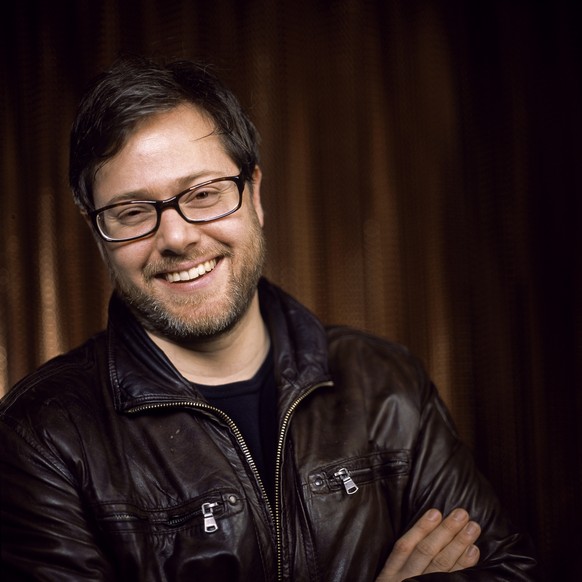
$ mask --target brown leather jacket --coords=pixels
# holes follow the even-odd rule
[[[248,450],[235,425],[223,413],[207,404],[157,349],[118,299],[111,299],[109,328],[76,350],[55,359],[18,384],[3,400],[0,410],[0,469],[2,481],[2,580],[115,581],[320,581],[373,582],[397,538],[427,509],[434,506],[445,512],[461,505],[484,529],[479,542],[482,557],[478,567],[461,573],[429,575],[429,580],[530,580],[534,563],[528,544],[501,513],[497,500],[459,439],[443,405],[418,361],[402,347],[348,328],[325,328],[303,307],[264,279],[260,285],[261,307],[273,341],[279,396],[279,440],[277,450],[277,502],[271,507]]]

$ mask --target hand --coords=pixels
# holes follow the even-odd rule
[[[480,526],[475,522],[469,520],[469,514],[463,509],[454,509],[444,520],[441,512],[435,509],[430,509],[400,538],[396,542],[376,582],[400,582],[407,578],[434,572],[451,572],[474,566],[479,560],[479,550],[474,544],[481,532]]]

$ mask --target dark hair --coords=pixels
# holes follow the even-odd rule
[[[110,69],[97,77],[81,100],[71,132],[69,166],[69,180],[76,204],[84,211],[93,209],[93,185],[96,173],[102,165],[120,151],[139,121],[155,114],[170,110],[183,103],[193,104],[210,117],[215,125],[215,131],[220,137],[227,153],[240,168],[244,180],[248,182],[259,159],[258,145],[259,139],[257,130],[243,110],[235,95],[220,82],[207,66],[188,61],[175,61],[165,64],[141,56],[125,56],[116,61]]]

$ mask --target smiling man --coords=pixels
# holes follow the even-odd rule
[[[248,169],[247,187],[241,169],[226,151],[210,117],[191,104],[184,104],[141,121],[120,152],[97,171],[93,187],[93,202],[97,209],[89,212],[99,234],[98,241],[119,295],[128,303],[152,339],[189,380],[213,384],[249,379],[265,359],[269,343],[268,333],[260,316],[257,289],[265,258],[262,209],[260,201],[261,172],[258,166]],[[177,192],[162,205],[158,204],[169,194]]]
[[[187,62],[159,63],[128,57],[97,78],[81,103],[71,135],[70,179],[75,199],[90,225],[114,283],[107,329],[80,347],[49,362],[12,389],[0,406],[0,467],[2,482],[2,580],[93,580],[394,582],[429,575],[431,580],[530,580],[534,561],[526,539],[512,527],[456,433],[447,412],[419,362],[402,347],[352,329],[322,326],[313,314],[262,276],[265,253],[257,132],[235,98],[206,68]]]

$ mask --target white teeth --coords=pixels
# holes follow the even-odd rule
[[[180,271],[178,272],[168,273],[164,276],[168,282],[173,282],[194,280],[195,279],[214,269],[217,263],[218,262],[214,259],[197,266],[187,271]]]

